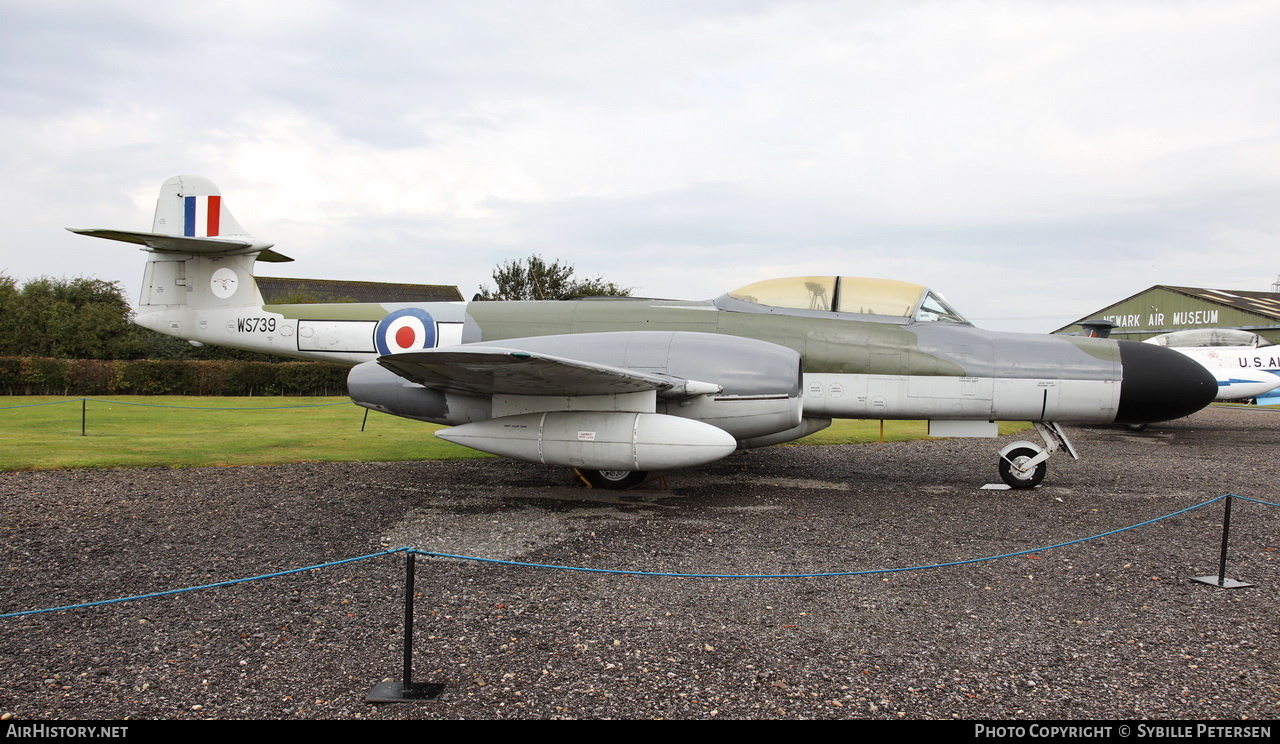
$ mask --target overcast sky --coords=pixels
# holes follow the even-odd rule
[[[0,270],[12,276],[81,275],[122,282],[136,301],[144,257],[131,246],[72,235],[65,226],[149,230],[159,186],[169,176],[190,172],[214,180],[240,224],[297,261],[259,267],[267,275],[456,284],[469,298],[500,261],[539,253],[653,296],[703,300],[761,278],[811,274],[878,276],[929,284],[982,327],[1045,332],[1157,283],[1266,291],[1280,271],[1280,5],[1269,1],[1033,2],[516,1],[324,2],[318,0],[190,3],[0,0]]]

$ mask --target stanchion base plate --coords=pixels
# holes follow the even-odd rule
[[[1239,581],[1231,579],[1222,579],[1220,584],[1220,578],[1216,575],[1194,577],[1190,580],[1220,588],[1229,589],[1248,588],[1256,585]]]
[[[419,702],[433,701],[439,698],[445,688],[445,684],[415,682],[406,687],[402,681],[385,681],[377,684],[365,699],[368,703]]]

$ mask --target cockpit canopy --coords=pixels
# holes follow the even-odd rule
[[[1213,329],[1189,329],[1165,333],[1146,339],[1145,343],[1171,347],[1235,347],[1239,346],[1256,347],[1264,347],[1274,345],[1272,341],[1255,333],[1239,329],[1217,328]]]
[[[729,297],[742,301],[780,308],[864,314],[908,318],[916,321],[969,323],[937,293],[921,285],[893,280],[843,276],[810,276],[766,280],[747,285],[728,293]]]

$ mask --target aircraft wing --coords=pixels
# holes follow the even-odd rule
[[[382,356],[378,360],[379,364],[404,378],[430,388],[475,395],[490,396],[497,394],[573,396],[618,394],[654,390],[663,398],[721,392],[722,386],[674,377],[570,359],[530,351],[488,346],[466,345]]]
[[[220,255],[246,254],[258,252],[257,260],[268,262],[290,262],[294,260],[269,249],[274,244],[253,240],[240,240],[232,238],[190,237],[155,233],[102,229],[84,229],[66,228],[74,233],[142,245],[154,252],[190,255],[201,255],[205,254]]]

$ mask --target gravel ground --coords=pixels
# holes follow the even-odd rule
[[[120,718],[721,718],[1276,719],[1280,702],[1278,509],[1236,501],[1228,575],[1259,586],[1226,592],[1187,579],[1217,572],[1222,503],[1100,540],[990,562],[879,575],[791,579],[686,579],[604,575],[442,559],[419,559],[415,679],[448,684],[437,703],[371,706],[363,698],[381,678],[399,678],[404,558],[389,556],[263,581],[134,602],[0,620],[0,715],[23,719]],[[1114,530],[1230,493],[1275,502],[1280,412],[1216,408],[1137,434],[1112,428],[1070,429],[1083,460],[1054,456],[1045,485],[1029,493],[979,489],[994,477],[996,442],[963,440],[829,447],[774,447],[669,476],[669,489],[618,494],[574,487],[563,470],[499,461],[2,473],[4,601],[0,611],[27,610],[189,586],[326,562],[406,545],[437,552],[561,565],[668,572],[807,573],[915,566],[1021,551]]]

